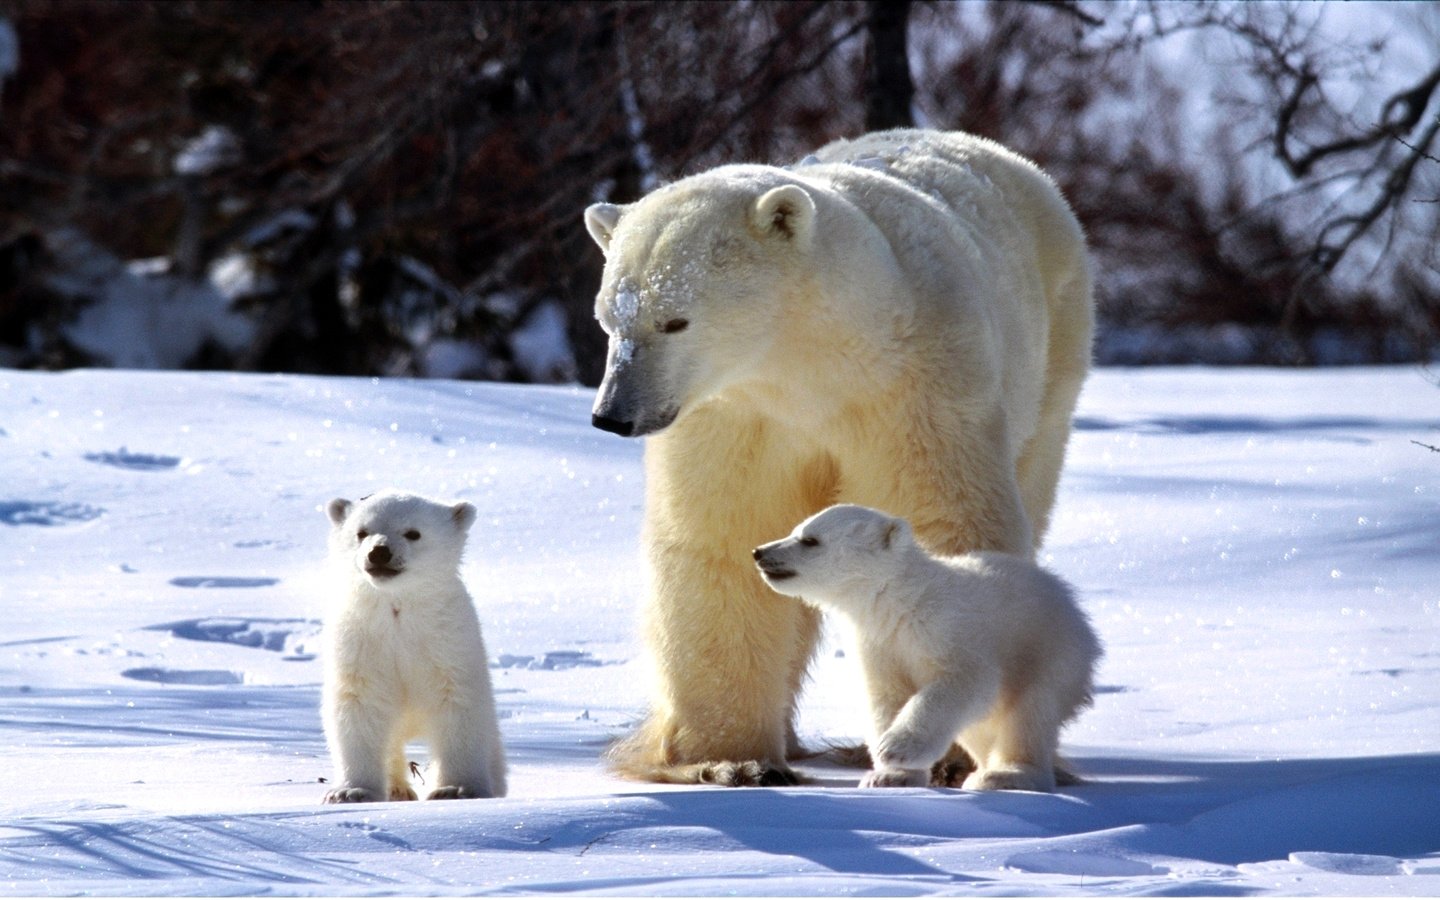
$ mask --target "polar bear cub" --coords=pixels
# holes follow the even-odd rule
[[[324,672],[322,718],[335,769],[335,785],[323,799],[327,803],[417,799],[409,781],[404,753],[407,739],[427,739],[432,757],[429,799],[500,797],[506,794],[506,768],[480,623],[458,571],[467,535],[477,515],[474,506],[463,502],[449,505],[414,495],[385,490],[356,502],[335,498],[326,508],[332,527],[329,542],[335,587],[323,627]]]
[[[861,782],[862,787],[921,786],[929,784],[931,769],[957,740],[977,765],[962,786],[968,789],[1055,790],[1055,757],[1060,729],[1091,701],[1094,667],[1102,652],[1097,638],[1066,583],[1032,563],[1007,554],[980,552],[945,558],[932,557],[915,542],[908,522],[869,508],[839,504],[800,523],[789,537],[758,547],[753,554],[764,580],[776,591],[845,617],[853,624],[872,714],[868,741],[874,766]]]

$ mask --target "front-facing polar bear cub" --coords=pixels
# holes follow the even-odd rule
[[[417,799],[409,781],[404,753],[407,739],[427,739],[433,760],[428,799],[500,797],[506,794],[506,766],[479,620],[458,572],[467,534],[477,515],[471,503],[448,504],[388,490],[354,502],[336,498],[326,508],[332,527],[329,541],[334,587],[324,623],[323,723],[335,769],[335,785],[323,799],[327,803]]]
[[[861,782],[862,787],[927,786],[932,768],[957,740],[977,765],[962,785],[964,789],[1054,791],[1056,782],[1054,766],[1060,728],[1091,702],[1093,670],[1102,652],[1097,638],[1065,582],[1032,563],[1012,555],[984,551],[945,558],[932,557],[914,541],[908,522],[871,509],[839,504],[803,521],[789,537],[757,548],[753,553],[765,581],[776,591],[843,615],[853,625],[871,708],[869,741],[874,767]]]

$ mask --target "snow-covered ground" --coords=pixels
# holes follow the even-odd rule
[[[632,894],[1440,894],[1440,455],[1412,442],[1440,445],[1440,385],[1417,368],[1314,371],[1104,370],[1084,393],[1046,561],[1077,585],[1107,647],[1096,705],[1065,734],[1064,753],[1090,782],[1055,795],[924,790],[858,791],[858,771],[802,766],[815,784],[795,789],[662,788],[612,780],[597,761],[602,748],[640,716],[647,696],[635,627],[643,447],[589,428],[589,391],[464,383],[106,371],[0,375],[0,894],[421,894],[565,891]],[[499,800],[321,807],[329,766],[318,716],[317,641],[326,501],[389,486],[471,501],[481,509],[465,569],[485,626],[512,771],[510,798]],[[832,642],[822,653],[801,714],[806,739],[856,739],[862,729],[853,658]]]

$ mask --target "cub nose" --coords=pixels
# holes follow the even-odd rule
[[[752,551],[752,555],[755,560],[758,561],[762,559],[765,552],[763,547],[757,547]]]
[[[385,545],[377,545],[368,552],[367,558],[369,562],[378,565],[384,565],[390,562],[392,555],[390,550]]]

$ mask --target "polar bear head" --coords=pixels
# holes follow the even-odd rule
[[[595,316],[609,338],[606,369],[592,413],[594,426],[628,437],[659,433],[686,410],[733,384],[754,377],[773,342],[785,311],[786,295],[807,277],[817,209],[812,194],[781,169],[763,166],[727,166],[671,184],[628,206],[599,203],[585,210],[586,228],[607,256]]]
[[[908,522],[867,507],[844,504],[830,507],[800,523],[788,537],[757,548],[752,552],[764,581],[776,592],[839,610],[857,612],[856,604],[870,600],[881,586],[893,579],[916,544]]]
[[[476,517],[476,508],[467,502],[448,504],[409,494],[386,490],[354,502],[335,498],[326,507],[332,526],[329,542],[331,555],[355,577],[378,589],[412,591],[428,583],[453,580],[457,575],[468,531]]]

